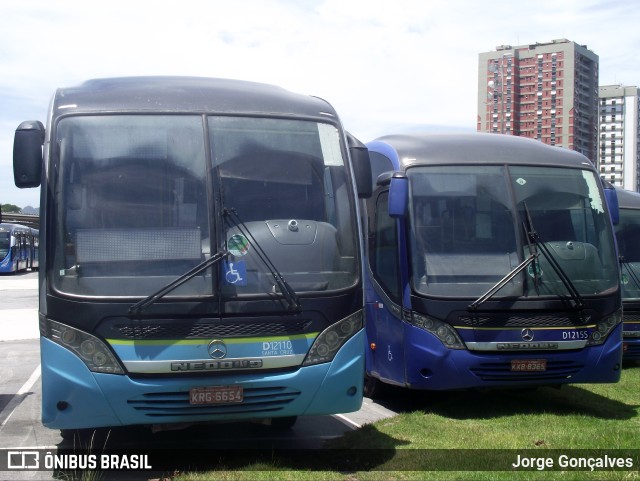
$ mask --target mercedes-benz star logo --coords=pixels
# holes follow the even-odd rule
[[[208,352],[209,356],[213,359],[220,359],[224,358],[227,354],[227,348],[225,343],[221,340],[212,340],[208,346]]]
[[[533,341],[534,337],[534,333],[532,329],[526,328],[521,331],[521,336],[523,340],[524,341],[529,342]]]

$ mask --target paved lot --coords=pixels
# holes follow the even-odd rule
[[[38,330],[38,312],[37,300],[38,278],[37,272],[30,272],[25,274],[5,275],[0,276],[0,341],[22,340],[29,339],[37,339],[39,335]]]

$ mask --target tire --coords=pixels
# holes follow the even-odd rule
[[[383,392],[385,387],[383,383],[378,379],[370,375],[365,373],[364,383],[364,387],[363,391],[365,396],[374,399],[372,398],[380,397]]]

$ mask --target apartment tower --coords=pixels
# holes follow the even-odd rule
[[[600,129],[598,166],[601,176],[615,185],[628,190],[640,191],[639,152],[639,140],[640,118],[639,101],[640,89],[635,86],[609,85],[599,87],[599,109]]]
[[[598,153],[598,56],[585,47],[565,39],[560,39],[545,43],[538,43],[514,47],[507,45],[497,47],[495,51],[479,53],[478,87],[477,130],[481,132],[501,133],[532,138],[548,144],[560,146],[578,151],[588,157],[595,165]]]

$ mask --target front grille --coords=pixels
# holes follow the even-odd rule
[[[474,327],[482,327],[486,328],[493,327],[501,327],[510,328],[527,327],[531,328],[536,327],[572,327],[586,325],[585,321],[579,317],[572,318],[561,315],[551,315],[501,314],[493,314],[491,315],[482,314],[478,315],[462,315],[451,320],[450,323],[455,326]]]
[[[640,360],[640,344],[634,344],[628,343],[630,344],[626,344],[626,349],[623,354],[623,359],[628,360]]]
[[[626,322],[634,322],[640,321],[640,311],[634,311],[630,312],[626,311],[623,310],[623,321]]]
[[[572,361],[554,361],[548,360],[546,370],[541,372],[537,371],[527,372],[512,372],[510,362],[481,363],[475,367],[469,369],[478,377],[484,381],[500,381],[519,382],[542,381],[550,381],[567,379],[578,373],[585,365]]]
[[[165,418],[177,416],[183,417],[210,416],[245,413],[252,414],[272,414],[281,410],[300,396],[300,391],[283,386],[279,387],[259,388],[244,388],[244,402],[240,403],[205,405],[191,405],[189,401],[189,391],[150,393],[142,394],[127,400],[127,404],[137,411],[151,418]]]
[[[307,333],[312,321],[278,322],[266,322],[254,323],[244,322],[192,323],[185,322],[157,323],[150,322],[146,323],[119,325],[114,326],[119,338],[140,340],[163,339],[191,339],[229,337],[242,337],[291,335]]]

